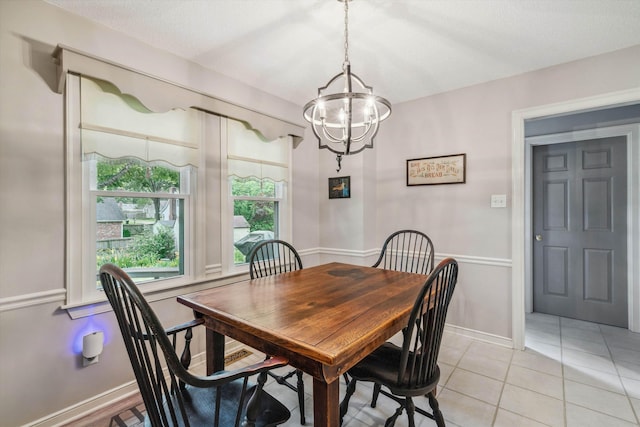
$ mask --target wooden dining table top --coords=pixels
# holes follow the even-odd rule
[[[215,331],[235,339],[268,354],[288,357],[291,365],[329,384],[405,326],[416,297],[427,277],[422,275],[340,263],[330,263],[299,270],[220,286],[178,297],[179,302],[191,308],[205,320],[205,325]]]

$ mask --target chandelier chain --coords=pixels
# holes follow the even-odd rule
[[[348,38],[348,6],[349,0],[344,0],[344,63],[343,68],[347,65],[349,64],[348,49],[349,49]]]

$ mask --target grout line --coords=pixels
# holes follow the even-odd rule
[[[562,328],[562,322],[559,317],[559,330],[560,352],[560,358],[561,368],[562,382],[563,404],[563,411],[564,425],[567,426],[568,424],[568,418],[566,388],[565,368],[564,357],[564,349],[562,337],[563,337]]]
[[[498,413],[500,409],[500,404],[502,400],[503,393],[506,386],[508,377],[511,370],[513,360],[515,353],[515,351],[520,351],[518,350],[514,350],[513,352],[512,350],[507,370],[505,377],[502,383],[502,385],[499,396],[494,413],[494,415],[492,421],[492,425],[495,425],[497,418]]]
[[[636,423],[640,424],[640,419],[639,415],[634,406],[630,395],[619,371],[618,366],[614,359],[613,354],[601,326],[599,326],[599,329],[610,355],[611,359],[624,392],[632,412],[634,415]]]

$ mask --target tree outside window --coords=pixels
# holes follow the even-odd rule
[[[278,211],[282,184],[268,179],[243,178],[231,177],[231,188],[233,200],[234,216],[244,218],[249,226],[245,233],[236,234],[234,242],[234,264],[247,263],[249,255],[254,246],[261,241],[278,237]]]
[[[135,281],[142,281],[175,276],[183,274],[182,252],[183,242],[181,213],[184,209],[184,196],[180,197],[181,173],[179,168],[145,162],[135,159],[108,159],[100,157],[95,160],[95,184],[92,192],[95,196],[96,212],[96,268],[106,263],[112,263],[126,270]],[[120,220],[119,232],[112,226]]]

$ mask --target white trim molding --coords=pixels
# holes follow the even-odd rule
[[[23,308],[54,302],[64,301],[66,296],[66,289],[62,288],[63,289],[57,289],[46,291],[3,298],[0,299],[0,312]]]
[[[462,336],[475,340],[489,343],[498,345],[509,348],[513,348],[513,340],[508,338],[484,332],[445,323],[445,333]]]
[[[442,254],[436,253],[434,256],[435,260],[441,261],[442,260],[449,257],[454,258],[458,263],[469,264],[475,264],[491,266],[511,268],[512,264],[512,259],[483,257],[463,255],[449,254]]]
[[[525,283],[531,276],[530,256],[527,250],[527,242],[530,242],[530,204],[527,200],[527,187],[530,157],[525,139],[524,126],[526,120],[568,113],[600,109],[613,106],[618,106],[640,102],[640,88],[633,89],[563,102],[512,111],[512,290],[512,321],[513,347],[517,349],[524,349],[525,316]],[[640,323],[637,313],[633,313],[634,319],[630,326],[631,330],[638,330]],[[633,297],[638,299],[638,294]]]
[[[213,275],[218,275],[222,274],[222,264],[219,263],[215,264],[205,265],[205,274],[206,276]]]
[[[139,393],[139,387],[134,379],[109,390],[56,412],[39,419],[28,424],[29,427],[54,427],[66,425],[87,415],[114,404],[121,400]],[[193,356],[189,371],[196,372],[204,371],[206,358],[203,352]]]

